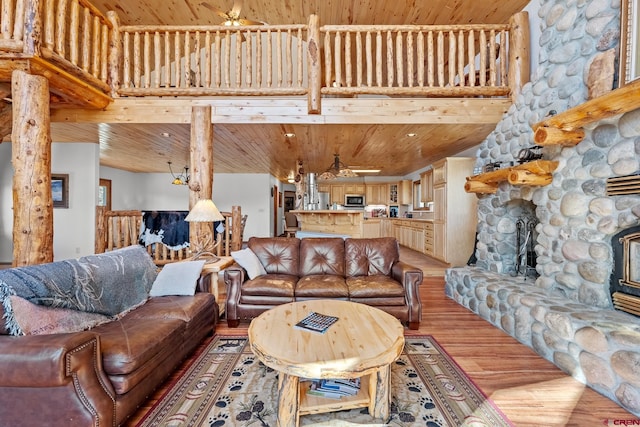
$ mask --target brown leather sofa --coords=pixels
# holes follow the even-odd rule
[[[201,276],[195,296],[164,296],[151,298],[143,305],[131,311],[121,318],[82,332],[58,334],[18,336],[0,335],[0,426],[87,426],[100,427],[121,425],[200,343],[205,337],[213,332],[218,318],[218,306],[209,291],[210,276]]]
[[[224,276],[227,289],[226,312],[229,327],[237,327],[240,321],[251,319],[279,304],[312,299],[339,299],[368,304],[395,316],[401,321],[407,323],[410,329],[418,329],[421,319],[421,305],[418,288],[423,278],[423,271],[399,260],[399,248],[395,238],[348,239],[336,238],[290,238],[286,237],[264,238],[251,237],[248,242],[248,248],[254,252],[267,273],[250,280],[245,270],[236,263],[224,271]]]

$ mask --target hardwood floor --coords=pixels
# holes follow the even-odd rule
[[[583,426],[614,425],[616,420],[638,420],[635,416],[623,409],[614,402],[592,390],[570,377],[507,334],[494,327],[444,295],[443,275],[433,276],[435,269],[442,269],[441,264],[417,252],[401,247],[401,259],[425,270],[425,279],[421,288],[421,299],[423,307],[423,318],[419,331],[404,330],[406,335],[433,335],[445,349],[483,391],[507,416],[517,426]],[[128,422],[127,426],[134,426],[165,391],[167,385],[180,376],[189,363],[189,359],[171,377]],[[215,330],[219,334],[246,334],[247,323],[237,328],[228,328],[222,319]]]

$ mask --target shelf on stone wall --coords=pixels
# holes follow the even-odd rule
[[[542,160],[537,160],[516,166],[505,168],[468,177],[464,188],[467,193],[486,194],[496,193],[499,183],[506,181],[513,185],[521,185],[544,186],[549,184],[552,179],[552,172],[558,167],[558,161]]]
[[[590,123],[640,108],[640,78],[619,88],[553,116],[549,117],[533,126],[535,144],[540,145],[553,145],[576,146],[584,137],[584,131],[582,127]]]

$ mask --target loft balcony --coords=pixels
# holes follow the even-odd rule
[[[514,15],[506,25],[322,25],[313,14],[305,25],[213,26],[120,25],[118,15],[112,11],[105,16],[87,0],[4,0],[0,12],[0,88],[5,98],[9,98],[12,70],[19,70],[48,77],[52,108],[105,109],[115,98],[136,97],[308,97],[308,114],[320,114],[322,98],[345,98],[366,95],[389,97],[513,98],[528,79],[528,21],[519,14]]]

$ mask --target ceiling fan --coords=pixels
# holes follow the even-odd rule
[[[219,24],[227,26],[236,26],[259,25],[265,25],[266,23],[262,21],[257,21],[245,19],[240,19],[240,13],[242,6],[242,0],[235,0],[231,9],[231,10],[224,12],[214,7],[207,2],[202,2],[201,5],[211,10],[221,17],[224,20]]]

